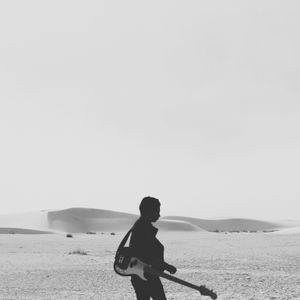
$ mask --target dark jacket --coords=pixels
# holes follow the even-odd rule
[[[130,241],[130,247],[134,256],[135,256],[145,263],[150,264],[152,267],[161,271],[164,271],[166,264],[164,261],[164,247],[156,237],[158,229],[154,227],[151,223],[144,220],[145,219],[140,218],[136,222],[133,228]]]

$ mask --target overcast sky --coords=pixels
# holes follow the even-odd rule
[[[138,205],[143,196],[150,195],[160,198],[162,205],[162,215],[172,214],[204,218],[225,217],[245,217],[263,219],[300,219],[300,5],[299,1],[240,1],[79,1],[75,0],[27,1],[0,1],[0,213],[75,207],[91,207],[138,213]]]

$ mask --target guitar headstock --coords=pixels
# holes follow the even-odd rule
[[[217,299],[217,294],[213,292],[214,291],[207,288],[203,285],[202,284],[199,288],[199,290],[201,294],[201,295],[206,296],[210,296],[213,300]]]

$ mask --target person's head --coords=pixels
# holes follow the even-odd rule
[[[159,219],[160,215],[160,205],[161,205],[158,199],[148,196],[146,197],[144,197],[141,202],[139,207],[140,213],[142,218],[146,219],[151,222],[155,222]]]

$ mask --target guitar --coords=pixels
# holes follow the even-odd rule
[[[176,277],[154,269],[150,265],[146,264],[137,258],[135,257],[128,257],[120,255],[114,264],[114,269],[116,273],[122,276],[130,276],[135,275],[139,276],[143,280],[147,280],[145,277],[145,273],[149,273],[156,276],[162,277],[169,280],[199,291],[201,295],[206,296],[210,296],[213,300],[217,299],[217,294],[212,291],[208,289],[203,285],[199,286],[195,285],[183,280]]]

